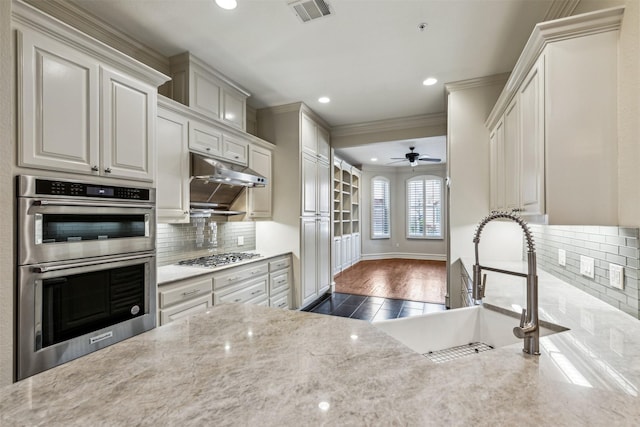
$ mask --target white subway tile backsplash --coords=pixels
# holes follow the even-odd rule
[[[639,287],[640,252],[639,247],[639,229],[626,227],[594,226],[551,226],[531,224],[530,227],[535,239],[538,264],[544,270],[635,317],[639,317],[640,294]],[[611,287],[609,279],[609,262],[624,266],[625,278],[625,288],[621,290]],[[581,255],[594,258],[595,275],[594,279],[580,275],[580,265],[579,260]],[[566,266],[559,266],[557,262],[557,249],[564,249],[566,253]]]

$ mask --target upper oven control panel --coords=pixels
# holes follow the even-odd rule
[[[150,201],[150,190],[146,188],[140,188],[117,186],[90,184],[86,183],[36,178],[35,183],[35,195],[44,196],[48,195],[57,196],[65,196],[83,198],[89,197],[94,198],[116,199]]]

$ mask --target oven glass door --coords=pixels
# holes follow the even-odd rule
[[[111,255],[152,250],[155,248],[155,209],[153,205],[108,203],[92,202],[88,204],[64,200],[42,200],[23,198],[19,200],[19,218],[21,226],[19,228],[19,265]]]
[[[36,307],[36,324],[42,326],[36,329],[36,350],[86,334],[144,314],[145,290],[145,277],[144,264],[63,276],[36,281],[36,294],[42,294],[41,308]]]

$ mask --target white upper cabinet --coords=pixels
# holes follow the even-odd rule
[[[189,123],[189,149],[207,155],[222,157],[223,149],[222,138],[223,138],[221,129],[196,121],[192,120]]]
[[[132,179],[147,180],[152,180],[154,175],[155,155],[155,142],[156,88],[101,66],[102,100],[102,133],[101,172],[106,175]]]
[[[12,7],[13,21],[17,42],[18,166],[101,176],[150,181],[154,180],[154,164],[155,124],[157,87],[168,79],[168,77],[21,2],[15,2]]]
[[[318,158],[327,162],[329,161],[330,153],[329,132],[320,126],[309,116],[303,112],[301,120],[301,145],[303,151],[315,156]]]
[[[331,173],[328,161],[330,156],[329,133],[308,115],[302,112],[300,122],[302,177],[302,205],[301,212],[302,216],[314,215],[329,216],[331,208],[330,200],[331,194]]]
[[[543,23],[537,25],[486,123],[490,131],[490,155],[491,208],[518,211],[532,221],[556,224],[618,225],[617,69],[619,29],[624,8],[613,8]]]
[[[159,106],[157,122],[157,163],[158,167],[156,183],[156,196],[158,223],[189,223],[189,204],[190,200],[189,189],[189,163],[188,140],[188,119],[182,115]]]
[[[213,68],[189,53],[189,51],[170,58],[172,81],[171,97],[175,100],[212,119],[220,121],[237,129],[246,130],[246,99],[250,94]]]
[[[248,188],[248,201],[247,212],[250,218],[270,218],[272,214],[272,150],[251,144],[249,148],[249,167],[254,171],[267,178],[267,185],[263,187]]]

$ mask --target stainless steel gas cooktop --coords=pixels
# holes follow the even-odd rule
[[[186,260],[178,262],[178,265],[211,268],[217,267],[259,257],[259,254],[251,253],[223,253]]]

